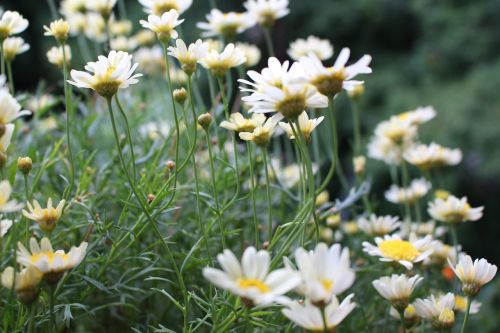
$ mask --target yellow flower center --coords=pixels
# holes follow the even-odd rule
[[[69,257],[68,256],[67,254],[56,253],[52,252],[41,252],[33,254],[32,253],[31,260],[34,264],[43,259],[47,259],[50,265],[51,264],[53,263],[55,258],[59,258],[63,261],[67,261]]]
[[[465,311],[467,307],[467,302],[466,298],[458,295],[456,295],[455,298],[455,308],[461,311]]]
[[[412,261],[416,259],[420,254],[420,253],[410,242],[401,240],[393,239],[395,240],[387,240],[380,243],[378,247],[384,256],[396,260],[401,260]]]
[[[167,2],[156,3],[153,7],[152,12],[156,15],[160,16],[164,13],[169,11],[172,9],[179,11],[180,8],[179,7],[175,2],[176,1],[165,1]]]
[[[59,219],[59,215],[56,209],[54,208],[44,208],[46,209],[42,209],[40,216],[41,215],[40,221],[41,220],[48,223],[57,221]]]
[[[4,206],[7,202],[7,198],[8,199],[6,196],[2,195],[0,195],[0,207]],[[1,144],[0,147],[1,149]]]
[[[306,108],[306,102],[304,94],[298,94],[296,95],[289,95],[275,105],[276,110],[282,114],[285,118],[289,119],[293,119],[299,116]]]
[[[265,283],[260,280],[256,279],[252,279],[240,278],[237,281],[237,282],[240,288],[247,289],[253,288],[256,289],[260,292],[262,293],[266,293],[270,291],[270,289]]]
[[[332,289],[333,285],[333,281],[329,279],[323,279],[322,278],[321,283],[323,287],[326,291],[330,291]]]

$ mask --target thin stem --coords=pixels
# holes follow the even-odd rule
[[[323,324],[324,333],[328,333],[329,332],[327,319],[326,316],[326,311],[325,307],[323,307],[320,309],[322,318]]]
[[[472,301],[472,297],[468,296],[467,299],[467,309],[465,314],[461,331],[461,333],[465,333],[465,329],[467,324],[470,312]]]
[[[328,110],[327,118],[328,118],[331,130],[333,140],[332,149],[332,158],[330,168],[323,182],[319,187],[317,192],[318,194],[326,188],[330,182],[335,172],[337,162],[338,150],[338,140],[336,120],[334,106],[334,102],[333,98],[329,99]]]
[[[0,65],[1,72],[0,72],[3,76],[5,73],[5,58],[3,52],[3,45],[4,39],[0,38],[0,61],[1,67]]]
[[[36,302],[34,302],[30,305],[29,306],[29,320],[27,332],[29,333],[33,333],[34,332],[34,328],[36,309]]]
[[[15,94],[14,84],[13,77],[11,61],[7,61],[7,70],[8,80],[9,90],[12,96],[16,95]]]
[[[352,105],[353,124],[354,146],[354,152],[356,156],[360,154],[361,152],[361,130],[359,114],[359,110],[358,106],[356,102],[353,102]]]
[[[209,153],[210,167],[212,184],[215,204],[217,212],[218,221],[221,237],[222,247],[226,250],[226,245],[225,238],[224,229],[218,196],[217,184],[215,175],[215,171],[213,155],[208,129],[205,131],[208,150]]]
[[[264,165],[266,181],[266,193],[268,208],[268,238],[270,243],[272,240],[273,233],[272,212],[272,205],[270,189],[269,168],[268,164],[267,151],[265,147],[262,147],[262,150]]]
[[[50,313],[49,330],[50,333],[56,332],[55,319],[54,309],[55,297],[55,292],[56,286],[54,285],[50,285],[49,288],[49,309]]]
[[[217,8],[216,0],[208,0],[210,1],[210,5],[212,9],[215,8]]]
[[[57,8],[55,4],[54,0],[47,0],[50,9],[51,15],[53,20],[57,19],[58,15],[57,14]]]
[[[61,43],[60,48],[61,46],[63,57],[63,80],[65,97],[66,119],[66,135],[68,154],[70,165],[70,182],[69,186],[65,191],[65,195],[63,195],[65,199],[68,199],[72,192],[74,186],[75,178],[75,170],[72,150],[71,143],[71,118],[73,110],[72,103],[72,91],[70,86],[68,82],[68,71],[67,56],[65,50],[65,44]]]
[[[268,52],[270,57],[274,57],[275,55],[274,49],[271,32],[271,28],[269,28],[263,27],[264,35]]]
[[[29,183],[27,174],[23,174],[25,191],[26,201],[29,202],[30,202],[29,188]],[[28,241],[29,238],[29,232],[30,222],[28,221],[26,221],[26,225],[25,236]]]
[[[118,95],[115,95],[115,101],[118,107],[120,113],[123,119],[125,124],[127,137],[129,145],[132,161],[132,179],[135,184],[136,178],[136,162],[132,139],[128,120],[126,114],[123,109],[118,98]]]
[[[406,330],[404,318],[404,309],[403,311],[399,311],[400,316],[400,320],[402,331],[400,332],[405,333],[406,333]]]
[[[259,248],[259,237],[260,239],[259,224],[257,218],[257,213],[255,195],[255,179],[253,161],[252,151],[252,147],[249,141],[247,141],[248,159],[250,171],[250,191],[252,200],[252,204],[253,218],[255,230],[255,244],[256,248]]]

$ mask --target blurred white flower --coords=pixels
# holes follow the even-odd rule
[[[327,40],[321,39],[315,36],[310,36],[306,39],[298,39],[290,44],[290,46],[288,50],[288,54],[293,60],[297,61],[303,57],[311,54],[315,55],[318,59],[322,60],[326,60],[332,57],[334,53],[332,44]]]
[[[421,169],[426,170],[437,167],[450,166],[456,165],[460,163],[462,159],[462,153],[460,149],[453,149],[447,148],[435,143],[428,144],[430,145],[421,144],[413,146],[406,151],[403,156],[406,161],[411,164],[416,166]]]
[[[314,129],[324,120],[324,116],[317,118],[309,119],[308,113],[304,111],[299,115],[298,120],[298,128],[294,125],[296,133],[298,133],[299,128],[307,142],[309,142],[311,138],[311,135]],[[294,140],[295,136],[294,131],[289,123],[285,122],[280,122],[279,125],[287,134],[290,139]]]
[[[168,48],[168,54],[174,57],[179,61],[181,65],[183,70],[189,75],[193,74],[196,70],[196,65],[200,62],[207,56],[208,52],[208,44],[199,39],[195,43],[191,43],[188,47],[182,39],[176,39],[176,47],[172,46]]]
[[[484,207],[480,207],[472,208],[468,202],[466,196],[460,199],[452,195],[450,195],[445,199],[436,198],[433,202],[429,202],[428,212],[430,216],[436,220],[452,224],[457,224],[469,221],[478,221],[483,215],[483,211]]]
[[[241,50],[244,54],[246,59],[245,66],[245,67],[249,68],[254,66],[258,64],[261,58],[261,53],[260,49],[256,46],[251,44],[239,42],[240,43],[236,43],[236,47]]]
[[[13,221],[8,219],[1,219],[0,222],[0,238],[2,238],[6,234],[13,224]]]
[[[19,37],[8,37],[10,38],[6,38],[3,42],[3,53],[4,57],[7,62],[13,61],[17,55],[21,54],[29,50],[30,48],[29,44],[25,43],[23,38]]]
[[[440,330],[448,330],[453,326],[455,319],[454,312],[453,312],[455,305],[455,299],[454,294],[450,293],[443,296],[436,297],[432,294],[430,298],[422,299],[418,299],[413,303],[416,311],[419,316],[432,322],[433,328]]]
[[[63,55],[63,47],[61,46],[55,46],[50,49],[47,53],[47,57],[49,62],[57,66],[62,69],[64,65],[64,56],[66,57],[66,62],[68,65],[71,61],[72,57],[71,49],[69,45],[64,45],[64,50],[65,54]]]
[[[220,77],[224,76],[229,69],[235,67],[239,66],[244,63],[245,63],[246,59],[244,53],[240,49],[236,48],[234,44],[231,43],[226,46],[224,50],[220,53],[214,50],[209,51],[208,53],[200,62],[205,68],[211,71],[214,76]]]
[[[181,14],[185,12],[192,4],[193,0],[139,0],[139,3],[144,7],[144,11],[149,14],[160,15],[171,10],[175,10]]]
[[[252,114],[251,118],[247,119],[239,112],[234,112],[236,113],[231,113],[229,120],[225,120],[220,123],[220,127],[233,131],[238,132],[248,132],[252,133],[256,128],[263,125],[266,121],[266,116],[262,114]]]
[[[10,181],[5,180],[0,182],[0,212],[3,213],[10,213],[18,211],[22,209],[23,205],[19,203],[15,200],[10,200],[10,197],[12,192],[12,188],[9,182]]]
[[[432,106],[429,106],[425,107],[418,107],[417,109],[410,111],[405,112],[398,115],[397,116],[399,119],[410,122],[413,125],[420,125],[427,122],[431,120],[436,116],[436,112]]]
[[[409,299],[415,288],[422,282],[423,278],[418,275],[411,277],[406,276],[405,274],[399,275],[394,274],[390,276],[385,276],[373,281],[372,284],[381,296],[390,301],[393,307],[400,311],[404,311],[407,307],[409,303]]]
[[[374,214],[370,214],[369,218],[362,217],[358,219],[358,226],[362,231],[371,236],[383,236],[389,234],[393,232],[400,227],[401,224],[398,217],[390,216],[378,216]]]
[[[289,0],[247,0],[243,5],[247,10],[251,17],[263,27],[271,27],[274,25],[275,21],[289,14],[290,10],[288,8]]]
[[[477,259],[473,261],[469,255],[460,255],[458,262],[455,266],[449,259],[449,263],[455,274],[462,283],[462,289],[466,295],[473,297],[477,295],[482,287],[483,286],[491,281],[495,276],[497,272],[497,266],[491,264],[485,259]]]
[[[160,16],[152,14],[148,16],[148,21],[140,20],[140,24],[145,28],[149,29],[156,33],[158,38],[162,42],[168,42],[171,38],[175,39],[179,36],[175,28],[184,22],[184,19],[179,20],[179,13],[173,9],[169,11],[164,13]]]
[[[249,247],[244,252],[242,257],[241,264],[230,250],[226,250],[217,256],[218,261],[223,270],[216,269],[207,267],[203,269],[203,273],[204,277],[217,286],[227,290],[241,297],[244,302],[249,305],[259,305],[285,301],[283,295],[297,286],[300,281],[299,275],[293,271],[287,268],[279,269],[270,272],[270,254],[264,250],[256,251],[255,247]]]
[[[0,90],[0,125],[5,125],[12,122],[18,118],[26,115],[30,115],[32,112],[25,110],[21,110],[21,106],[13,96],[5,90]]]
[[[279,119],[276,115],[267,119],[263,124],[258,126],[254,128],[252,132],[240,132],[239,135],[240,139],[247,141],[252,141],[259,146],[265,147],[269,142],[271,138],[278,123]]]
[[[387,201],[397,204],[405,204],[403,203],[413,204],[426,195],[431,188],[432,184],[423,178],[411,180],[410,186],[406,188],[397,186],[393,184],[384,194]]]
[[[0,43],[6,38],[15,34],[21,33],[28,27],[29,23],[22,15],[15,11],[6,11],[1,13],[0,24]]]
[[[198,22],[196,26],[203,31],[202,33],[202,37],[222,36],[229,39],[229,40],[233,38],[238,34],[243,32],[255,24],[254,18],[247,13],[240,13],[232,12],[224,13],[217,9],[212,9],[209,14],[206,15],[207,22]]]

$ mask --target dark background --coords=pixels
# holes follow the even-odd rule
[[[464,161],[459,167],[445,170],[443,176],[450,191],[458,196],[467,195],[473,206],[485,205],[485,216],[481,221],[468,223],[460,229],[460,241],[473,257],[485,257],[499,265],[500,261],[500,224],[499,220],[500,172],[499,126],[500,122],[500,18],[500,0],[472,1],[468,0],[414,1],[388,0],[317,0],[313,1],[291,0],[291,14],[276,25],[274,39],[278,57],[284,60],[289,42],[313,34],[332,41],[338,54],[340,47],[348,46],[353,50],[353,60],[365,53],[372,54],[374,74],[366,78],[366,93],[362,101],[362,117],[365,138],[369,136],[377,122],[391,115],[423,105],[434,105],[439,115],[432,123],[424,125],[421,137],[424,142],[434,141],[452,147],[460,147],[464,152]],[[43,26],[52,20],[46,1],[20,0],[3,0],[3,8],[17,10],[30,20],[30,27],[21,35],[31,44],[31,51],[18,57],[13,66],[18,90],[34,90],[43,82],[51,89],[59,89],[56,84],[60,74],[46,61],[45,53],[53,44],[52,39],[43,37]],[[344,137],[342,150],[346,151],[349,145],[351,116],[348,105],[344,102],[339,115]],[[209,7],[207,0],[195,0],[193,5],[184,16],[192,23],[202,20]],[[376,171],[375,190],[380,193],[389,186],[389,178],[382,163],[371,161],[371,167]],[[136,1],[125,0],[129,17],[138,29],[138,19],[145,16]],[[260,45],[264,49],[262,34],[257,27],[240,37]],[[241,1],[218,1],[219,8],[241,10]],[[194,39],[199,31],[184,24],[183,29],[187,39]],[[77,49],[74,47],[74,67],[82,68]]]

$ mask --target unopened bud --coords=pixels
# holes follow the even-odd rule
[[[166,162],[167,169],[168,168],[171,172],[174,168],[175,170],[176,165],[177,164],[173,161],[170,160]]]
[[[262,247],[263,250],[267,250],[269,247],[269,243],[270,242],[267,241],[263,242]]]
[[[32,168],[32,159],[29,157],[19,157],[17,166],[19,171],[21,171],[24,175],[28,175],[30,172]]]
[[[156,196],[152,194],[148,194],[147,196],[147,200],[149,204],[150,203],[154,201],[156,197]]]
[[[363,156],[357,156],[353,158],[353,160],[354,170],[356,174],[363,174],[365,170],[366,162],[366,158]]]
[[[354,100],[357,100],[363,95],[365,90],[364,85],[360,84],[362,85],[357,85],[355,86],[350,90],[348,92],[349,97]]]
[[[185,88],[183,87],[179,89],[175,89],[173,92],[173,96],[175,101],[180,104],[183,104],[187,98],[188,94]]]
[[[211,114],[209,113],[204,113],[198,117],[198,124],[206,130],[208,129],[213,119]]]

